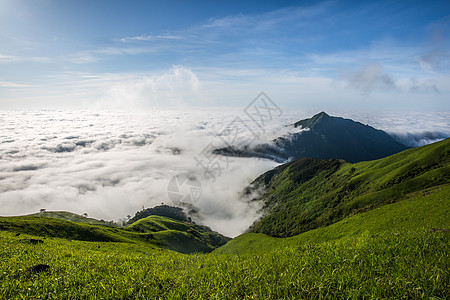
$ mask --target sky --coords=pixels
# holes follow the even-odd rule
[[[377,109],[450,111],[450,1],[191,1],[39,0],[0,0],[0,109],[57,109],[61,108],[124,109],[139,109],[149,107],[212,106],[241,106],[247,104],[262,90],[280,106],[322,110],[332,109],[351,110]]]

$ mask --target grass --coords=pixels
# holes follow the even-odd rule
[[[55,218],[63,220],[75,222],[88,224],[95,225],[101,225],[111,227],[119,227],[119,225],[112,221],[97,220],[97,219],[82,216],[74,213],[63,211],[45,211],[43,212],[37,213],[29,215],[30,216]]]
[[[329,242],[335,240],[343,240],[348,239],[353,240],[363,235],[375,236],[381,233],[390,236],[400,236],[406,233],[415,233],[426,232],[431,228],[439,228],[450,229],[450,184],[446,184],[406,195],[402,200],[382,207],[349,217],[341,221],[326,227],[309,231],[293,237],[285,238],[280,238],[272,237],[259,233],[249,233],[241,235],[215,251],[215,253],[242,253],[246,252],[253,253],[259,249],[272,250],[282,247],[295,247],[299,244]]]
[[[24,234],[17,236],[12,232],[0,230],[0,299],[81,299],[149,299],[259,299],[340,298],[424,298],[446,299],[450,285],[449,234],[442,232],[430,232],[428,227],[441,228],[450,228],[449,211],[450,187],[445,185],[409,195],[401,201],[351,217],[325,228],[313,230],[291,238],[274,238],[259,234],[244,234],[209,254],[182,254],[143,243],[69,241],[61,238],[46,238],[42,244],[33,245],[23,240],[35,237]],[[25,269],[40,262],[51,266],[50,271],[26,276]]]
[[[384,206],[375,205],[344,217],[340,221],[287,238],[277,238],[258,233],[243,234],[210,253],[183,254],[171,250],[181,251],[178,247],[199,249],[197,242],[212,246],[216,237],[207,228],[158,216],[153,216],[140,220],[125,228],[113,228],[34,216],[0,218],[0,299],[310,299],[351,298],[389,299],[393,298],[416,299],[447,299],[450,288],[450,233],[440,230],[430,231],[430,228],[450,229],[450,182],[429,186],[425,183],[431,178],[446,178],[434,173],[440,166],[426,166],[431,160],[413,160],[411,154],[402,153],[390,161],[383,160],[353,165],[343,164],[329,175],[323,167],[301,184],[341,174],[343,185],[355,181],[353,200],[362,191],[366,191],[365,195],[380,192],[393,196],[391,203],[383,200]],[[47,264],[51,269],[38,273],[28,273],[26,269],[37,264]],[[382,191],[415,179],[414,186],[387,193]],[[28,239],[42,239],[42,243],[32,244]],[[437,155],[430,146],[424,150]],[[278,180],[274,171],[270,180]],[[402,176],[402,182],[390,184]],[[328,189],[328,183],[324,183],[321,189]],[[290,184],[284,180],[281,184]],[[410,163],[417,163],[415,168]]]
[[[160,247],[184,253],[205,252],[209,252],[225,243],[230,239],[212,231],[208,227],[197,225],[187,222],[182,222],[159,216],[152,216],[142,219],[127,227],[121,228],[114,228],[77,222],[67,221],[59,218],[35,216],[23,216],[19,217],[0,217],[0,230],[43,237],[96,242],[120,242],[127,243],[148,244],[152,247]]]

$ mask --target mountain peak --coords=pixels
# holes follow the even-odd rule
[[[313,116],[312,118],[319,117],[324,117],[322,116],[329,117],[329,115],[325,112],[323,111]]]
[[[232,148],[228,148],[216,149],[214,153],[230,156],[257,157],[269,158],[278,162],[307,157],[319,159],[341,159],[351,162],[357,162],[382,158],[407,149],[405,146],[400,144],[385,132],[352,120],[340,117],[330,116],[324,112],[321,112],[308,119],[305,119],[297,122],[293,126],[306,129],[288,136],[283,136],[274,140],[272,144],[263,144],[240,149]]]
[[[297,127],[301,126],[303,128],[308,128],[312,129],[315,125],[321,121],[326,119],[331,118],[326,112],[323,111],[319,113],[308,119],[305,119],[294,123],[294,126]]]

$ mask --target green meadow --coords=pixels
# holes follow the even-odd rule
[[[431,145],[406,151],[381,160],[351,164],[342,162],[321,164],[320,168],[312,168],[300,178],[294,176],[303,173],[282,166],[266,181],[269,185],[261,201],[265,201],[267,216],[255,224],[253,233],[245,233],[231,240],[211,231],[206,227],[161,216],[149,216],[125,227],[110,227],[80,218],[69,220],[55,217],[52,213],[29,216],[0,218],[0,299],[287,299],[358,298],[447,299],[450,288],[450,189],[448,165],[449,140]],[[313,214],[324,221],[309,224],[301,213],[293,213],[310,201],[315,201]],[[285,234],[280,231],[288,226],[279,215],[282,204],[298,232],[289,230]],[[38,264],[44,264],[51,267],[41,272],[33,272],[26,269]],[[256,228],[265,229],[265,233],[257,232]],[[312,196],[314,185],[318,192]],[[325,202],[334,199],[341,199],[336,202]]]

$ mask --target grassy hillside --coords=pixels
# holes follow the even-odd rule
[[[56,218],[52,218],[32,216],[21,216],[17,217],[0,217],[0,229],[22,234],[27,234],[44,237],[55,237],[69,239],[88,241],[109,242],[132,242],[133,238],[132,234],[127,234],[122,230],[101,226],[87,224],[76,222],[68,221]]]
[[[450,189],[449,184],[408,195],[402,200],[346,219],[331,226],[310,231],[291,238],[274,238],[259,234],[244,234],[211,253],[186,255],[153,247],[143,243],[133,243],[69,241],[61,238],[46,238],[43,243],[34,245],[23,240],[34,236],[24,235],[16,236],[10,231],[0,230],[0,299],[44,298],[51,299],[108,298],[128,299],[132,298],[157,299],[276,299],[359,298],[422,298],[445,299],[450,286],[450,235],[442,231],[430,232],[429,227],[442,229],[450,227],[449,210]],[[49,271],[27,274],[27,268],[37,264],[46,264],[50,266]]]
[[[309,158],[297,160],[280,166],[260,176],[246,192],[264,186],[266,191],[256,201],[263,201],[266,215],[252,226],[251,232],[258,232],[277,237],[289,237],[313,229],[326,226],[341,220],[346,217],[390,203],[397,201],[407,194],[419,190],[445,183],[450,182],[450,139],[415,149],[411,149],[382,159],[352,164],[337,160],[330,160],[326,161]]]
[[[46,212],[42,212],[29,215],[30,216],[55,218],[64,220],[69,221],[88,224],[95,225],[100,225],[112,227],[118,227],[119,225],[113,222],[108,222],[103,220],[99,220],[92,218],[82,216],[74,213],[63,211],[44,211]]]
[[[300,244],[336,241],[354,240],[363,236],[372,238],[382,236],[401,236],[425,233],[431,228],[440,229],[450,229],[450,183],[405,195],[400,201],[372,210],[352,216],[326,227],[313,230],[288,238],[277,238],[258,233],[246,233],[234,239],[222,247],[216,249],[215,253],[229,254],[234,253],[253,253],[259,249],[270,250],[275,250],[281,247],[295,247]]]
[[[33,235],[38,237],[59,238],[73,240],[97,242],[122,242],[143,244],[147,244],[184,253],[203,252],[209,252],[218,247],[226,243],[229,239],[211,230],[207,227],[193,224],[188,222],[182,222],[159,216],[151,216],[134,223],[128,227],[122,228],[112,228],[99,225],[95,225],[69,221],[58,218],[37,216],[23,216],[19,217],[0,217],[0,230],[16,233]],[[64,215],[71,215],[69,212]]]
[[[128,231],[135,232],[139,232],[141,236],[145,236],[147,240],[156,245],[168,249],[183,253],[205,252],[209,252],[227,243],[230,239],[215,232],[206,226],[202,226],[187,222],[183,222],[160,216],[153,215],[135,222],[126,228]]]
[[[243,234],[210,253],[197,253],[208,250],[224,241],[205,227],[160,216],[151,216],[142,219],[125,228],[115,228],[34,216],[0,218],[0,299],[212,299],[283,299],[362,298],[447,299],[450,287],[450,185],[448,178],[448,164],[449,142],[445,142],[407,151],[382,160],[352,164],[336,160],[326,161],[304,160],[281,166],[261,176],[257,181],[268,185],[271,198],[265,203],[273,214],[284,200],[284,216],[295,216],[290,220],[276,219],[272,224],[276,230],[287,228],[286,222],[296,222],[311,213],[317,213],[317,219],[330,220],[324,217],[340,211],[340,221],[287,238],[277,238],[258,233]],[[39,273],[28,268],[39,264],[46,266]],[[346,201],[329,202],[333,195]],[[182,254],[167,249],[197,254]]]

